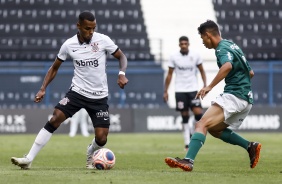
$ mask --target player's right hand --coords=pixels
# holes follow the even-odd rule
[[[34,102],[38,103],[41,102],[45,94],[45,90],[39,90],[34,99]]]
[[[202,99],[210,92],[212,88],[209,86],[205,87],[204,87],[199,91],[198,92],[195,97],[195,99],[199,98]]]

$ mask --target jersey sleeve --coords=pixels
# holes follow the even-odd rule
[[[202,56],[201,58],[200,54],[195,55],[197,56],[196,59],[196,64],[197,66],[202,64],[203,63]]]
[[[252,69],[248,61],[245,62],[249,72],[250,71],[252,70]]]
[[[59,59],[63,61],[65,61],[67,59],[68,53],[66,43],[65,41],[64,43],[61,47],[57,56],[58,58]]]
[[[104,35],[105,49],[108,53],[112,54],[116,52],[118,48],[118,47],[108,36]]]
[[[174,60],[175,60],[172,54],[169,58],[168,63],[168,67],[173,68],[175,68],[175,64]]]
[[[234,55],[230,51],[225,49],[221,49],[220,51],[216,50],[216,55],[218,62],[222,65],[226,63],[227,62],[231,62],[229,63],[233,64]]]

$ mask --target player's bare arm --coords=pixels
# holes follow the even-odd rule
[[[36,95],[34,101],[35,102],[37,103],[42,101],[43,98],[45,94],[45,91],[48,85],[55,77],[62,62],[63,61],[60,61],[57,57],[56,59],[52,65],[49,69],[45,77],[42,85],[40,89]]]
[[[202,79],[203,83],[203,87],[206,87],[206,75],[202,64],[201,64],[197,66],[200,72]]]
[[[232,69],[232,64],[230,62],[226,62],[226,63],[222,65],[217,74],[210,84],[206,87],[202,88],[197,94],[195,98],[199,98],[203,99],[209,91],[211,91],[214,86],[215,86],[221,81],[225,78]]]
[[[117,82],[120,87],[121,88],[123,89],[128,82],[128,80],[125,75],[126,70],[127,66],[127,59],[126,57],[120,49],[112,55],[114,56],[114,57],[119,60],[119,65],[120,73],[119,73]]]
[[[164,91],[163,98],[166,103],[168,100],[168,90],[172,77],[172,73],[173,75],[174,68],[169,67],[168,73],[166,78],[165,81]]]

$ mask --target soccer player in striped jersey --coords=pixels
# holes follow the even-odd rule
[[[11,159],[12,163],[23,169],[30,169],[32,162],[41,149],[45,146],[50,139],[53,133],[60,125],[65,120],[73,115],[82,108],[85,108],[91,118],[95,132],[95,137],[87,149],[87,156],[86,167],[90,169],[93,168],[91,160],[91,157],[94,151],[102,147],[106,144],[110,125],[107,99],[108,101],[108,87],[106,69],[106,60],[107,52],[119,60],[119,73],[117,76],[117,83],[120,88],[124,88],[128,81],[125,75],[125,73],[127,66],[127,58],[114,42],[106,35],[95,32],[96,25],[97,25],[95,16],[90,11],[85,11],[79,14],[77,25],[78,32],[72,37],[66,40],[61,47],[57,56],[57,57],[45,76],[43,83],[34,100],[36,103],[41,102],[45,94],[47,86],[55,77],[62,63],[69,57],[71,58],[74,66],[74,74],[70,88],[63,99],[61,99],[54,109],[52,117],[39,132],[28,154],[22,158],[12,157]]]
[[[252,142],[245,139],[228,127],[238,128],[242,123],[252,108],[253,100],[251,85],[251,79],[254,75],[254,73],[245,57],[243,52],[238,45],[228,40],[222,39],[218,26],[214,21],[208,20],[206,22],[202,23],[198,29],[204,44],[208,49],[215,49],[215,53],[219,70],[217,74],[210,84],[202,89],[197,93],[196,98],[203,98],[221,81],[225,78],[225,85],[223,93],[218,96],[212,103],[203,116],[196,124],[196,128],[189,145],[189,149],[184,159],[167,157],[164,161],[171,167],[178,167],[185,171],[193,171],[194,161],[198,152],[205,143],[207,131],[213,136],[227,143],[240,146],[249,154],[251,168],[255,168],[259,160],[260,154],[261,144],[257,142]]]
[[[203,62],[199,54],[194,51],[189,49],[189,39],[185,36],[181,36],[179,39],[179,43],[180,51],[176,52],[172,54],[169,60],[168,66],[169,68],[167,76],[165,80],[164,93],[163,97],[165,102],[169,101],[168,100],[168,90],[172,77],[174,71],[175,75],[175,88],[176,110],[180,112],[182,117],[183,131],[185,149],[187,152],[189,145],[190,141],[190,137],[194,131],[194,122],[199,121],[202,116],[203,111],[200,99],[196,99],[194,98],[197,93],[198,89],[198,85],[197,74],[199,70],[203,81],[203,86],[206,87],[206,77],[205,72],[203,66]],[[189,114],[189,110],[193,111],[194,116],[190,117]]]

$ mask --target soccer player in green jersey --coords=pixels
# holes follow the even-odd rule
[[[250,159],[250,167],[253,168],[257,165],[260,155],[261,144],[257,142],[251,142],[245,139],[227,127],[238,128],[242,123],[248,114],[252,107],[253,101],[251,86],[251,78],[255,75],[251,68],[242,51],[236,44],[221,37],[218,25],[214,22],[208,19],[206,22],[202,23],[198,29],[204,44],[208,49],[215,49],[215,53],[219,70],[217,74],[210,84],[198,91],[196,98],[204,98],[212,88],[224,79],[226,84],[224,88],[224,92],[217,97],[212,103],[203,116],[196,124],[195,132],[192,137],[189,145],[189,149],[184,159],[167,157],[165,161],[171,168],[180,168],[185,171],[192,171],[193,169],[194,161],[198,152],[204,143],[208,132],[213,136],[233,145],[237,145],[243,148],[248,152]]]

